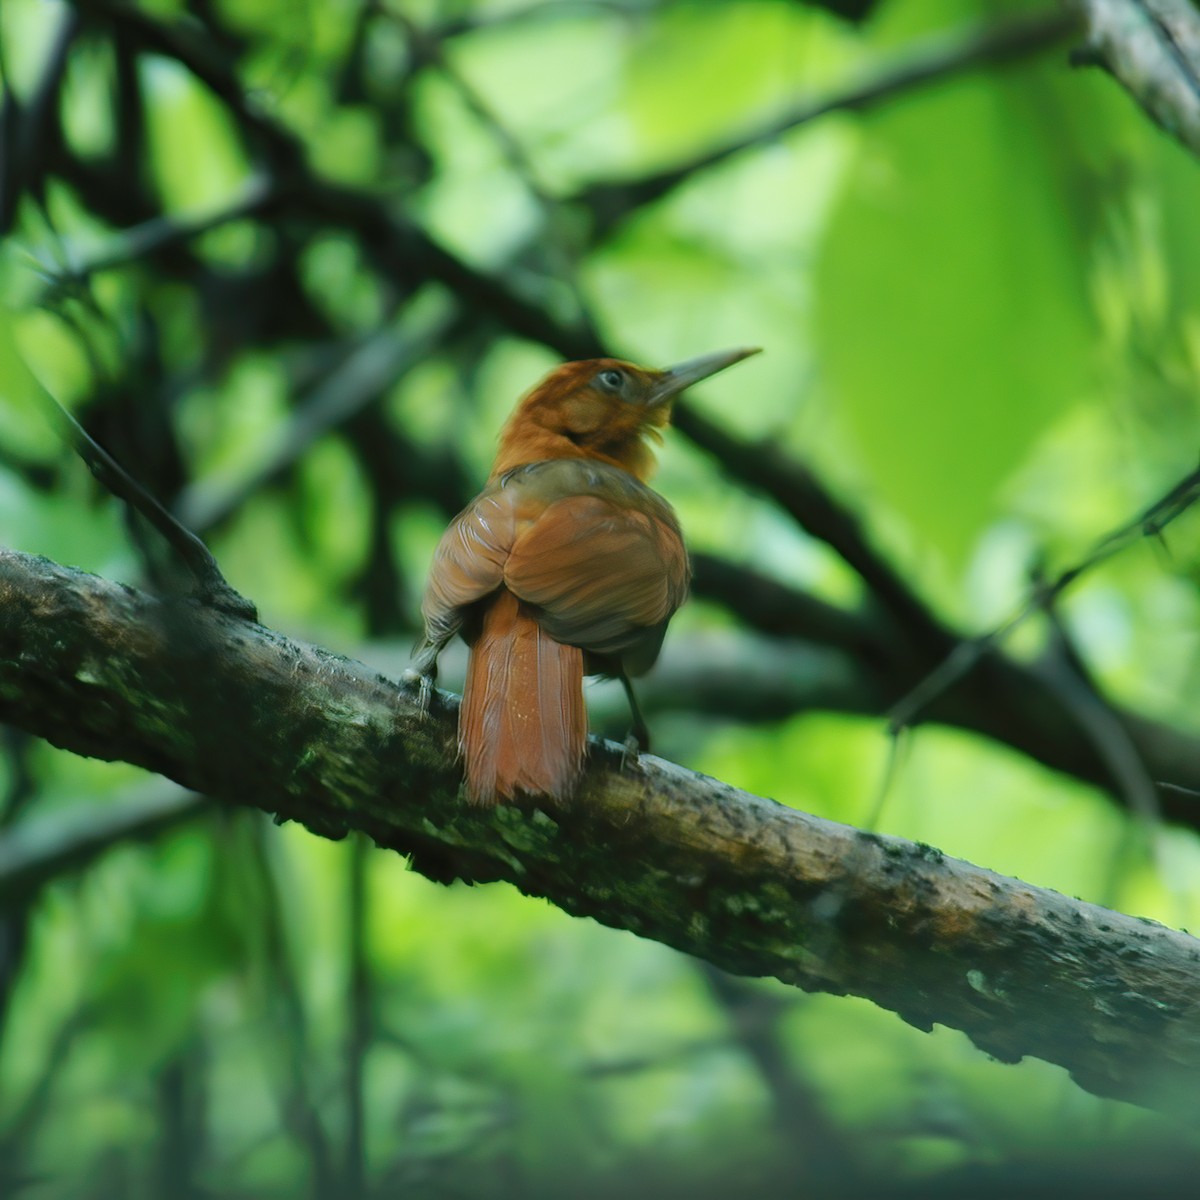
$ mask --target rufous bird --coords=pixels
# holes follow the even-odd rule
[[[686,597],[691,572],[678,521],[670,505],[646,484],[655,460],[647,441],[660,440],[675,398],[687,387],[751,355],[755,349],[737,349],[694,359],[663,371],[609,358],[565,363],[520,400],[500,435],[499,447],[486,488],[449,524],[436,550],[423,601],[425,636],[414,661],[426,703],[436,675],[438,653],[458,633],[471,647],[458,726],[469,800],[486,806],[524,795],[568,801],[582,772],[587,744],[587,719],[582,687],[585,673],[620,678],[630,702],[638,748],[648,749],[646,729],[628,680],[648,670],[659,654],[668,622]]]

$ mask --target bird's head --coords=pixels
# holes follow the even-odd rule
[[[621,360],[606,358],[564,363],[522,398],[502,431],[493,477],[526,463],[556,458],[590,458],[614,464],[643,480],[648,477],[654,460],[645,439],[659,437],[658,430],[668,423],[673,401],[685,388],[759,351],[755,348],[743,348],[699,357],[664,370],[647,369]]]

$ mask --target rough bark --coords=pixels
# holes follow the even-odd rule
[[[1081,1086],[1100,1095],[1192,1112],[1200,1053],[1200,943],[1189,936],[1009,879],[902,839],[873,835],[795,811],[654,758],[622,771],[619,748],[595,741],[581,791],[569,809],[471,808],[458,798],[453,702],[438,695],[428,716],[419,713],[412,691],[345,659],[189,600],[165,601],[31,556],[0,550],[0,718],[77,753],[135,763],[228,802],[256,806],[330,837],[360,828],[382,846],[413,854],[418,869],[444,879],[454,872],[478,882],[503,879],[570,912],[670,944],[736,973],[773,976],[808,990],[865,996],[924,1030],[936,1022],[965,1031],[978,1047],[1006,1062],[1029,1054],[1065,1066]]]

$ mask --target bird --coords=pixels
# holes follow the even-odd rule
[[[485,807],[527,796],[562,804],[569,802],[583,770],[587,744],[587,716],[583,696],[584,674],[617,677],[625,688],[633,720],[628,752],[647,751],[650,739],[629,679],[646,672],[658,657],[668,623],[687,595],[691,568],[672,506],[646,484],[655,462],[650,443],[660,441],[675,399],[685,388],[758,352],[752,347],[701,356],[664,370],[646,368],[612,357],[562,363],[520,399],[500,434],[498,450],[486,486],[449,524],[435,551],[422,603],[425,631],[412,663],[423,709],[429,707],[440,651],[458,634],[468,643],[470,652],[457,732],[468,801]]]

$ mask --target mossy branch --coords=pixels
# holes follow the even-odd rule
[[[413,855],[417,869],[436,877],[507,881],[566,910],[669,944],[737,973],[775,977],[808,990],[864,996],[926,1030],[937,1022],[963,1031],[984,1051],[1006,1062],[1032,1055],[1064,1066],[1087,1091],[1178,1111],[1195,1111],[1200,1045],[1200,943],[1189,936],[1009,879],[902,839],[873,835],[793,810],[654,758],[622,771],[619,747],[595,741],[580,794],[568,809],[473,808],[460,801],[453,700],[438,695],[428,716],[419,713],[413,691],[337,656],[186,598],[165,601],[32,556],[0,549],[0,718],[75,753],[138,764],[226,802],[259,807],[330,837],[358,828],[382,846]]]

